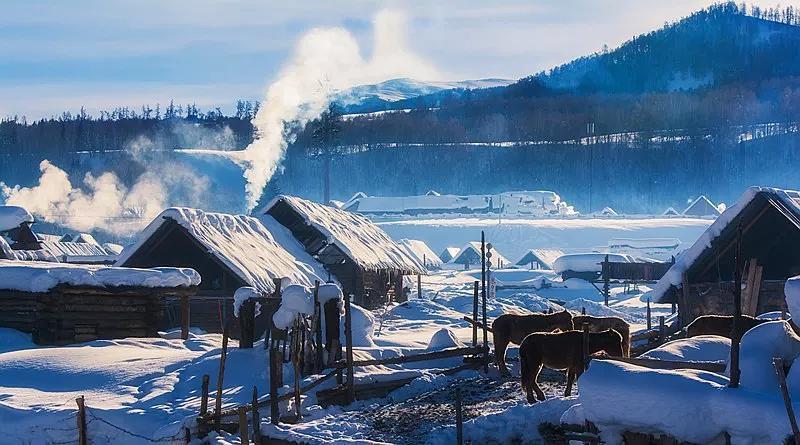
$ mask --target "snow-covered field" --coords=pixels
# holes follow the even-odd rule
[[[569,252],[601,249],[606,250],[609,240],[616,238],[643,239],[662,238],[674,238],[681,241],[680,250],[689,247],[714,220],[708,219],[680,218],[641,218],[637,219],[619,218],[607,219],[603,218],[523,219],[463,217],[453,218],[420,218],[379,221],[379,226],[395,239],[406,238],[424,240],[437,254],[447,247],[459,247],[471,241],[480,240],[480,231],[484,231],[487,239],[509,260],[516,260],[530,248],[554,248]]]
[[[175,338],[175,333],[164,334],[165,338],[98,341],[66,347],[36,347],[27,335],[4,328],[0,333],[0,423],[16,427],[6,432],[7,443],[70,443],[76,439],[75,398],[83,394],[87,400],[90,437],[95,444],[132,444],[144,441],[141,436],[168,443],[171,437],[182,438],[181,426],[199,412],[201,375],[211,375],[211,393],[215,391],[221,343],[220,335],[195,333],[185,342]],[[453,434],[452,404],[446,410],[432,408],[451,400],[454,386],[464,387],[468,434],[478,438],[493,434],[510,434],[521,426],[517,425],[504,432],[488,427],[492,413],[529,413],[516,380],[501,380],[494,370],[486,377],[475,371],[465,371],[455,376],[438,376],[432,372],[460,365],[460,358],[398,365],[357,368],[357,380],[364,382],[419,376],[419,380],[381,400],[360,402],[348,408],[319,409],[313,396],[303,401],[308,416],[302,425],[278,430],[263,423],[265,432],[288,438],[318,437],[318,441],[336,443],[346,438],[381,437],[384,441],[406,443],[446,443]],[[462,271],[442,271],[423,278],[423,297],[376,312],[356,324],[368,328],[361,336],[372,340],[357,339],[356,358],[373,358],[397,356],[471,343],[472,329],[462,318],[472,313],[473,283],[481,275],[478,270]],[[496,274],[501,285],[496,299],[489,301],[487,310],[489,319],[508,312],[525,312],[560,307],[547,299],[563,301],[565,307],[580,311],[584,306],[588,314],[619,315],[638,325],[644,324],[641,293],[626,294],[614,287],[610,307],[603,306],[601,294],[588,283],[573,279],[561,284],[549,271],[501,270]],[[263,343],[250,350],[239,350],[235,341],[231,343],[225,377],[224,405],[249,402],[253,385],[264,395],[268,390],[267,363]],[[421,427],[406,435],[414,441],[404,439],[404,432],[387,427],[386,419],[419,419]],[[553,401],[532,409],[548,419],[569,403]],[[563,391],[563,377],[551,372],[545,384],[552,396]],[[380,424],[380,418],[362,413],[380,409],[387,416]],[[669,307],[654,307],[654,316],[669,313]],[[534,290],[545,281],[553,287]],[[517,356],[514,347],[508,357]]]

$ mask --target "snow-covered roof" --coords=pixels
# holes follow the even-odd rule
[[[313,227],[325,236],[328,244],[335,245],[342,253],[350,258],[357,264],[366,269],[392,269],[415,273],[426,273],[425,267],[392,240],[381,228],[365,217],[346,211],[326,206],[307,200],[292,196],[283,195],[275,197],[265,208],[260,211],[258,215],[267,215],[278,203],[283,202],[296,212],[307,224]]]
[[[682,213],[683,215],[692,216],[717,216],[721,214],[717,206],[710,201],[706,196],[702,195],[695,199]]]
[[[37,233],[39,232],[35,233],[36,238],[40,241],[46,241],[57,242],[61,240],[62,236],[58,235],[51,234]]]
[[[475,264],[474,260],[471,259],[477,258],[478,263],[480,262],[481,250],[481,242],[467,242],[460,250],[451,262],[454,263],[463,264],[468,259],[470,259],[470,264]],[[491,250],[491,265],[495,267],[499,264],[508,265],[512,264],[494,247]]]
[[[528,265],[534,262],[540,263],[540,267],[548,268],[552,268],[555,260],[564,255],[563,251],[555,249],[530,249],[518,259],[515,264],[520,266],[524,265]]]
[[[169,208],[156,217],[143,231],[135,244],[123,250],[116,264],[123,265],[137,253],[162,225],[174,220],[191,236],[206,248],[208,252],[229,268],[232,273],[249,285],[264,292],[272,292],[274,288],[273,279],[287,277],[295,283],[311,287],[316,279],[324,283],[327,274],[319,263],[309,256],[285,228],[269,217],[265,217],[260,220],[251,216],[205,212],[201,210],[188,208]]]
[[[776,199],[785,205],[787,210],[800,217],[800,192],[796,191],[762,187],[749,187],[736,203],[725,210],[692,245],[677,257],[675,263],[654,286],[649,294],[653,301],[658,302],[665,296],[671,287],[680,287],[682,283],[682,276],[687,271],[706,249],[711,247],[712,243],[723,231],[747,206],[758,194],[765,194]]]
[[[412,255],[418,262],[423,264],[427,267],[437,268],[442,266],[443,262],[430,248],[423,240],[401,239],[398,243],[402,246],[407,249],[408,253]]]
[[[565,254],[556,259],[553,265],[553,271],[560,274],[566,271],[581,272],[601,272],[602,268],[601,263],[608,257],[609,262],[618,262],[627,263],[634,262],[634,258],[629,255],[613,253],[594,253],[583,253]]]
[[[605,207],[599,212],[601,215],[612,216],[617,216],[618,214],[613,208],[609,207]]]
[[[131,286],[155,288],[170,288],[196,286],[200,283],[200,275],[192,269],[184,268],[163,268],[145,269],[99,266],[88,266],[71,264],[51,263],[31,261],[18,261],[0,260],[0,289],[30,292],[45,292],[61,284],[76,286],[109,287]]]
[[[672,207],[668,207],[662,214],[662,216],[676,216],[680,215],[680,213]]]
[[[439,257],[445,262],[449,262],[453,260],[458,254],[460,251],[460,249],[456,247],[447,247],[440,253]]]
[[[680,246],[681,242],[679,239],[671,238],[641,238],[637,239],[629,238],[614,238],[608,241],[608,248],[616,248],[625,247],[635,249],[675,249]]]
[[[115,255],[119,255],[122,251],[123,250],[123,246],[118,244],[112,243],[102,243],[102,248],[109,254]]]
[[[58,262],[58,259],[52,255],[49,251],[43,249],[35,250],[13,250],[5,238],[0,235],[0,259],[24,261],[39,261]]]
[[[57,257],[66,256],[107,256],[108,254],[102,247],[96,244],[92,244],[80,242],[64,242],[42,241],[40,243],[43,249],[48,251],[53,255]]]
[[[5,206],[0,206],[0,232],[3,232],[14,229],[25,223],[34,223],[34,218],[24,207],[4,205]]]

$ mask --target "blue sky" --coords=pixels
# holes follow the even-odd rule
[[[0,116],[16,114],[36,118],[85,107],[92,112],[120,105],[136,106],[144,103],[193,102],[204,108],[218,106],[229,110],[236,98],[258,99],[292,51],[296,39],[314,27],[342,26],[354,34],[368,55],[372,30],[371,17],[383,7],[403,10],[408,16],[407,42],[414,52],[436,68],[443,80],[489,77],[521,77],[600,49],[605,43],[612,48],[634,35],[649,31],[707,5],[709,1],[687,0],[586,0],[502,1],[454,0],[389,2],[351,1],[160,0],[119,1],[5,0],[0,18]]]

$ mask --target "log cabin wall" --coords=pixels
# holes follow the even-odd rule
[[[157,337],[165,309],[165,296],[163,290],[137,287],[127,288],[100,288],[65,286],[58,286],[47,293],[37,293],[6,291],[0,292],[0,326],[12,328],[31,333],[34,343],[41,345],[59,345],[103,339],[111,339],[133,337]],[[194,289],[179,290],[179,293],[193,293]]]
[[[35,294],[6,290],[0,291],[0,327],[15,329],[27,333],[33,333],[37,306],[37,302]]]
[[[730,282],[709,282],[707,283],[690,284],[685,306],[688,319],[687,324],[699,316],[715,314],[720,315],[733,315],[734,308],[733,299],[734,284]],[[761,284],[757,302],[756,315],[768,312],[782,310],[785,304],[784,290],[785,280],[765,280]],[[679,288],[678,293],[683,292]]]

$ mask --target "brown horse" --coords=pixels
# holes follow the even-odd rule
[[[572,314],[568,311],[564,310],[550,314],[540,313],[528,315],[503,314],[494,320],[492,324],[493,339],[495,351],[495,361],[502,375],[510,375],[505,363],[505,354],[509,343],[520,344],[527,335],[536,332],[549,332],[558,330],[567,331],[573,329]]]
[[[537,380],[543,366],[554,370],[567,370],[567,385],[565,393],[565,397],[570,395],[573,384],[584,370],[583,331],[572,330],[567,332],[551,333],[535,333],[527,336],[520,346],[521,372],[521,384],[529,403],[534,403],[538,400],[545,400],[545,395],[539,386]],[[600,332],[588,334],[588,355],[603,351],[613,356],[622,356],[622,336],[612,329]]]
[[[733,316],[715,315],[704,315],[697,318],[686,327],[687,337],[692,337],[702,335],[716,335],[731,338],[733,330]],[[754,327],[767,321],[758,319],[747,315],[741,315],[741,321],[738,335],[739,339],[746,332]]]
[[[582,330],[583,323],[588,323],[589,332],[600,332],[606,330],[612,329],[616,331],[622,336],[623,342],[623,357],[630,357],[630,325],[624,320],[618,317],[598,317],[587,315],[579,315],[573,317],[574,326],[576,330]]]

